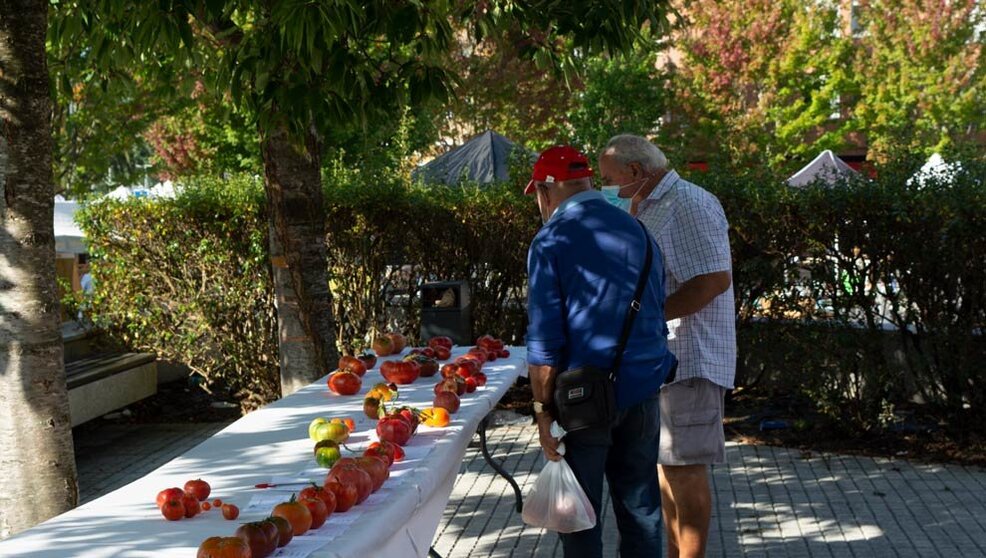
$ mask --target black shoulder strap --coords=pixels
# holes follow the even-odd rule
[[[646,250],[646,257],[637,284],[635,293],[626,314],[614,361],[610,373],[610,380],[614,381],[619,370],[635,317],[640,309],[640,302],[647,283],[653,259],[652,238],[641,221],[637,221],[643,231]]]

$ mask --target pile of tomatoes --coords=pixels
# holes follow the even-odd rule
[[[318,529],[335,513],[343,513],[366,500],[370,495],[380,489],[390,475],[389,470],[393,463],[400,461],[404,458],[404,451],[398,446],[385,440],[370,445],[359,458],[342,457],[331,467],[321,487],[314,483],[273,508],[269,517],[264,520],[242,524],[231,537],[211,537],[203,541],[198,551],[198,558],[224,558],[233,557],[264,558],[274,553],[277,549],[290,543],[294,536],[302,535],[313,529]]]
[[[241,557],[264,558],[290,542],[293,537],[321,527],[333,513],[343,513],[364,501],[381,487],[390,475],[390,467],[405,458],[403,447],[409,443],[421,423],[433,427],[446,427],[460,406],[460,398],[487,384],[487,376],[482,370],[485,364],[510,355],[501,340],[484,334],[466,354],[439,367],[439,361],[450,360],[453,343],[448,337],[436,337],[429,340],[426,347],[414,348],[402,359],[382,362],[380,371],[386,382],[375,385],[364,397],[363,409],[366,416],[377,421],[376,432],[379,441],[373,443],[358,457],[342,457],[339,449],[355,426],[352,420],[316,418],[309,426],[309,435],[316,443],[316,460],[329,470],[321,487],[314,483],[274,508],[266,520],[242,524],[233,537],[211,537],[203,542],[199,550],[199,558]],[[388,333],[375,338],[373,344],[374,353],[341,357],[336,370],[328,378],[328,388],[338,395],[353,395],[361,391],[363,375],[377,364],[377,357],[401,353],[407,341],[398,333]],[[441,372],[441,380],[435,385],[433,406],[422,410],[396,404],[399,386],[409,384],[421,377],[432,377]],[[171,488],[159,495],[159,506],[177,501],[184,517],[186,511],[185,498],[194,498],[200,488],[187,485],[185,491]],[[196,506],[194,510],[207,509],[206,504]],[[224,516],[228,505],[222,505]],[[203,499],[209,497],[206,489]]]
[[[222,511],[223,516],[229,520],[237,519],[239,512],[237,506],[228,503],[224,504],[221,499],[214,499],[211,503],[208,499],[211,493],[211,487],[206,481],[199,479],[186,481],[183,489],[175,487],[162,490],[157,494],[156,503],[162,514],[168,521],[175,521],[185,518],[191,518],[202,512],[206,512],[214,508]]]

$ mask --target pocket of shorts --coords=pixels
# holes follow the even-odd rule
[[[714,409],[706,410],[673,414],[671,418],[674,425],[681,427],[705,425],[715,422],[718,418],[718,411]]]

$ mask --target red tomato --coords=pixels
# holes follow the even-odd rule
[[[203,511],[207,511],[211,510],[212,506],[210,502],[201,502],[201,510]]]
[[[443,336],[436,336],[428,340],[427,345],[433,349],[439,346],[444,347],[450,351],[453,345],[452,341],[449,337]]]
[[[311,518],[310,529],[316,529],[322,526],[325,522],[329,514],[326,504],[321,498],[305,498],[298,501],[309,510]]]
[[[266,522],[254,522],[243,524],[237,528],[234,535],[244,541],[251,550],[252,558],[264,558],[276,550],[277,543],[276,539],[278,535],[275,526],[273,536],[275,539],[272,547],[268,529],[265,526]]]
[[[370,476],[372,483],[372,492],[376,492],[384,483],[389,477],[389,467],[386,462],[374,457],[368,457],[364,456],[356,459],[357,465]]]
[[[367,368],[363,362],[357,358],[352,356],[342,356],[338,363],[338,369],[351,372],[361,377],[366,373]]]
[[[293,494],[291,500],[276,505],[273,510],[272,516],[277,517],[282,517],[290,522],[295,536],[302,535],[311,529],[312,521],[312,517],[310,512],[305,505],[297,501]]]
[[[345,424],[349,431],[351,433],[355,431],[355,421],[351,418],[347,417],[342,419],[342,422]]]
[[[267,551],[265,555],[269,555],[274,553],[280,544],[281,533],[278,523],[271,521],[265,519],[257,523],[261,528],[266,536],[268,542]],[[288,533],[292,537],[293,535],[289,528]],[[285,521],[278,518],[278,521]]]
[[[160,509],[163,516],[170,521],[176,521],[182,519],[185,515],[185,509],[184,505],[180,499],[174,499],[163,502]]]
[[[459,358],[455,363],[459,366],[456,370],[456,375],[465,378],[481,371],[481,366],[478,362],[471,359]]]
[[[478,386],[485,386],[487,382],[487,378],[486,374],[480,372],[471,377],[476,380]]]
[[[410,361],[387,361],[381,364],[380,369],[381,374],[387,381],[402,385],[410,384],[420,376],[420,368],[416,362]]]
[[[211,537],[202,542],[197,553],[197,558],[252,558],[251,550],[247,543],[238,537]]]
[[[453,414],[457,412],[460,406],[460,399],[455,393],[448,391],[443,391],[435,396],[433,404],[434,407],[440,407],[446,409],[449,413]]]
[[[337,504],[335,511],[341,513],[346,512],[354,506],[359,496],[359,491],[355,484],[344,484],[334,479],[331,480],[327,479],[325,483],[325,489],[330,491],[335,495]]]
[[[390,464],[392,464],[403,459],[404,455],[403,449],[398,445],[386,440],[384,440],[377,442],[373,442],[369,447],[367,451],[381,449],[389,456]]]
[[[434,391],[437,394],[442,391],[451,391],[460,396],[466,392],[465,381],[461,376],[454,376],[450,378],[447,378],[435,386]]]
[[[379,439],[389,441],[400,446],[406,445],[411,436],[411,429],[405,420],[397,418],[386,417],[378,422],[376,429]]]
[[[487,351],[484,349],[476,347],[470,349],[465,356],[465,358],[471,357],[476,359],[480,365],[484,364],[488,359],[489,356]]]
[[[217,498],[213,500],[212,505],[213,507],[218,508],[222,506],[223,504],[222,500]]]
[[[465,381],[466,389],[466,393],[471,393],[475,392],[479,385],[477,380],[475,376],[467,378]]]
[[[191,518],[198,514],[201,510],[199,500],[190,494],[185,494],[182,499],[181,502],[185,509],[185,518]]]
[[[417,364],[419,368],[419,377],[430,377],[435,375],[439,369],[438,362],[434,359],[421,354],[416,355],[410,355],[404,358],[403,361],[413,362]]]
[[[221,506],[222,516],[227,520],[234,520],[238,518],[239,514],[239,508],[235,505],[226,503]]]
[[[343,370],[332,373],[329,377],[328,382],[329,389],[333,392],[340,395],[352,395],[357,393],[361,387],[361,380],[359,375]]]
[[[365,352],[356,357],[364,364],[366,370],[373,369],[376,365],[377,361],[377,357],[374,353],[370,352]]]
[[[498,355],[501,358],[509,358],[510,356],[510,351],[506,349],[503,349],[499,350]]]
[[[376,355],[383,357],[388,356],[395,353],[394,344],[390,337],[384,335],[375,338],[372,343],[372,348]]]
[[[292,539],[294,535],[294,530],[292,525],[288,520],[283,517],[273,515],[265,520],[266,521],[274,524],[277,530],[278,539],[277,542],[277,547],[282,547],[287,545]]]
[[[378,445],[369,447],[364,451],[363,456],[381,459],[389,468],[393,463],[393,454],[390,453],[380,445],[376,443]]]
[[[180,500],[184,495],[184,491],[178,487],[173,487],[161,491],[157,494],[156,501],[158,507],[160,508],[166,501],[173,500]]]
[[[394,345],[393,354],[398,354],[402,352],[406,346],[406,338],[402,334],[398,333],[389,333],[388,335]]]
[[[358,495],[356,505],[366,500],[372,492],[373,486],[373,482],[369,474],[360,468],[351,457],[346,460],[341,460],[334,465],[327,476],[326,480],[331,481],[335,480],[345,485],[351,485],[356,487]]]
[[[434,349],[430,347],[427,347],[422,350],[422,354],[427,357],[430,358],[435,358],[437,353]]]
[[[327,517],[331,515],[337,508],[336,496],[332,491],[328,490],[323,487],[312,484],[312,485],[303,489],[299,494],[299,500],[310,499],[316,498],[320,499],[325,503],[327,511]]]
[[[435,354],[435,358],[441,361],[448,360],[451,356],[451,350],[447,348],[442,346],[434,347]]]
[[[448,363],[443,365],[441,369],[441,374],[443,378],[455,376],[458,369],[458,364],[452,363]]]
[[[184,492],[192,495],[201,502],[207,500],[211,492],[211,487],[207,482],[200,479],[192,480],[185,483]]]

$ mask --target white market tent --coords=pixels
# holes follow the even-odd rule
[[[939,153],[934,153],[926,162],[907,182],[908,186],[916,185],[920,187],[926,186],[929,183],[950,183],[962,169],[961,163],[957,162],[947,163]]]
[[[848,176],[853,176],[859,174],[830,150],[825,150],[803,168],[787,179],[787,185],[794,187],[803,187],[818,181],[831,185]]]
[[[55,197],[54,221],[56,252],[61,253],[86,253],[85,240],[83,233],[75,221],[74,216],[81,206],[78,202],[67,200],[61,195]],[[101,198],[122,201],[132,198],[173,199],[176,195],[176,188],[170,180],[157,184],[149,189],[136,187],[129,188],[124,186],[118,187]]]
[[[61,196],[57,196],[54,205],[54,219],[55,249],[57,253],[71,253],[78,254],[87,252],[83,233],[75,221],[74,217],[79,208],[79,203],[65,200]]]

